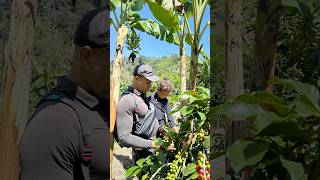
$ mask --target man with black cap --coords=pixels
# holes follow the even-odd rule
[[[152,108],[152,104],[148,100],[146,93],[151,89],[151,83],[160,80],[155,74],[151,66],[146,64],[141,64],[136,66],[133,72],[133,82],[119,100],[117,104],[116,111],[116,137],[121,145],[127,147],[132,147],[134,151],[134,160],[136,161],[139,159],[144,158],[153,153],[158,147],[155,145],[154,140],[156,137],[159,126],[159,124],[156,118],[151,119],[152,128],[148,128],[151,132],[146,136],[146,134],[137,134],[137,128],[144,126],[140,123],[146,121],[145,117],[146,117]],[[172,146],[167,150],[175,150]]]
[[[109,49],[107,40],[109,27],[108,26],[109,12],[106,7],[91,10],[82,18],[76,30],[74,40],[75,45],[74,58],[70,73],[66,76],[59,77],[57,87],[50,91],[46,96],[42,98],[27,125],[20,141],[20,180],[102,180],[109,179],[110,174],[109,165],[109,151],[108,147],[109,139],[109,106],[108,94],[109,92],[108,72],[109,68]]]

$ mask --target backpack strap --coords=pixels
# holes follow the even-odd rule
[[[133,94],[134,93],[128,93],[128,95],[131,95],[134,100],[134,104],[133,111],[132,110],[133,114],[136,114],[136,111],[135,111],[138,105],[137,101]]]
[[[51,101],[60,102],[70,107],[76,114],[78,118],[81,129],[82,136],[83,142],[82,146],[80,150],[81,160],[81,166],[82,174],[84,178],[84,180],[90,180],[90,175],[89,166],[91,161],[93,157],[92,142],[92,129],[89,124],[88,111],[84,106],[85,106],[82,102],[76,99],[74,95],[64,89],[54,88],[48,95],[41,99],[41,100],[37,106],[37,108],[42,104],[46,102]]]
[[[129,93],[129,95],[131,95],[134,100],[134,106],[132,111],[133,119],[133,127],[132,132],[134,135],[137,128],[136,125],[137,127],[138,115],[136,112],[136,109],[138,105],[137,101],[133,94],[134,93]]]
[[[136,123],[137,119],[136,115],[137,117],[137,115],[135,111],[136,107],[137,107],[137,103],[136,99],[132,93],[132,92],[127,91],[123,93],[120,98],[121,98],[126,95],[131,95],[133,97],[134,101],[133,116],[133,128],[132,132],[136,131],[135,130]],[[116,125],[115,123],[115,127],[113,133],[115,139],[118,143],[121,148],[123,147],[123,144],[122,146],[118,137]]]
[[[93,158],[92,136],[92,127],[91,129],[89,124],[89,120],[86,108],[83,107],[83,105],[79,104],[81,102],[77,101],[75,102],[68,98],[62,98],[60,101],[67,105],[69,105],[77,114],[81,128],[82,134],[83,143],[81,149],[80,148],[81,162],[81,167],[84,178],[84,180],[90,180],[90,174],[89,167],[91,162]]]

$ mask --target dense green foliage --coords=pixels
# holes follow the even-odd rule
[[[240,173],[246,167],[253,167],[253,178],[258,179],[272,179],[276,177],[280,179],[307,179],[313,179],[320,177],[318,169],[319,165],[320,146],[319,141],[319,128],[320,108],[319,104],[320,98],[319,92],[314,86],[297,81],[287,80],[277,80],[276,84],[282,86],[293,94],[290,98],[287,97],[277,96],[264,92],[259,92],[241,95],[231,102],[221,105],[216,108],[216,114],[223,114],[230,118],[244,118],[251,122],[250,129],[255,132],[256,136],[255,138],[240,139],[228,147],[226,155],[230,160],[235,175]]]
[[[42,0],[38,2],[37,21],[35,36],[34,48],[32,64],[31,99],[30,103],[32,108],[36,105],[40,97],[47,93],[50,89],[56,85],[56,76],[66,75],[73,60],[74,47],[73,40],[74,32],[78,23],[83,15],[90,10],[96,7],[103,6],[103,1],[92,1],[88,0],[84,1],[78,1],[74,7],[70,1],[52,1]]]
[[[301,15],[297,9],[293,9],[289,7],[283,10],[283,14],[281,18],[280,31],[278,44],[277,57],[276,75],[282,78],[297,80],[304,82],[310,83],[319,87],[319,82],[320,76],[319,72],[320,68],[320,53],[319,49],[320,45],[320,1],[313,1],[312,5],[305,8],[311,13],[307,15]]]

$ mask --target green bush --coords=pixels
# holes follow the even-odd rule
[[[319,142],[320,134],[320,109],[319,102],[320,98],[318,90],[314,86],[291,80],[277,79],[274,84],[284,87],[293,94],[289,97],[276,96],[266,92],[258,92],[240,95],[235,100],[219,106],[215,110],[215,115],[224,115],[230,118],[245,119],[250,122],[249,128],[255,133],[255,138],[246,138],[238,140],[228,147],[226,155],[230,161],[234,176],[239,175],[247,167],[252,167],[253,179],[273,179],[275,176],[278,179],[315,179],[320,177],[319,167],[320,165],[320,146]]]

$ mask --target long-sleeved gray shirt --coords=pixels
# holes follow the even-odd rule
[[[139,149],[147,149],[151,148],[152,141],[156,136],[159,125],[157,121],[156,127],[150,139],[145,139],[135,135],[133,131],[134,123],[134,113],[138,114],[138,119],[141,120],[144,118],[148,111],[148,106],[144,101],[141,96],[142,95],[139,91],[132,88],[133,92],[123,95],[118,102],[116,109],[116,122],[117,134],[119,138],[120,143],[124,146]]]
[[[82,135],[78,115],[71,107],[60,102],[53,102],[49,101],[42,104],[32,118],[26,128],[20,141],[20,180],[82,180],[82,172],[80,167],[82,140]],[[58,86],[70,92],[74,93],[75,97],[83,102],[91,112],[88,116],[89,123],[94,129],[92,136],[92,142],[93,158],[90,164],[90,176],[91,180],[102,180],[109,179],[110,174],[109,169],[109,128],[108,123],[109,119],[107,119],[109,101],[105,102],[101,101],[84,90],[65,77],[58,78]]]

